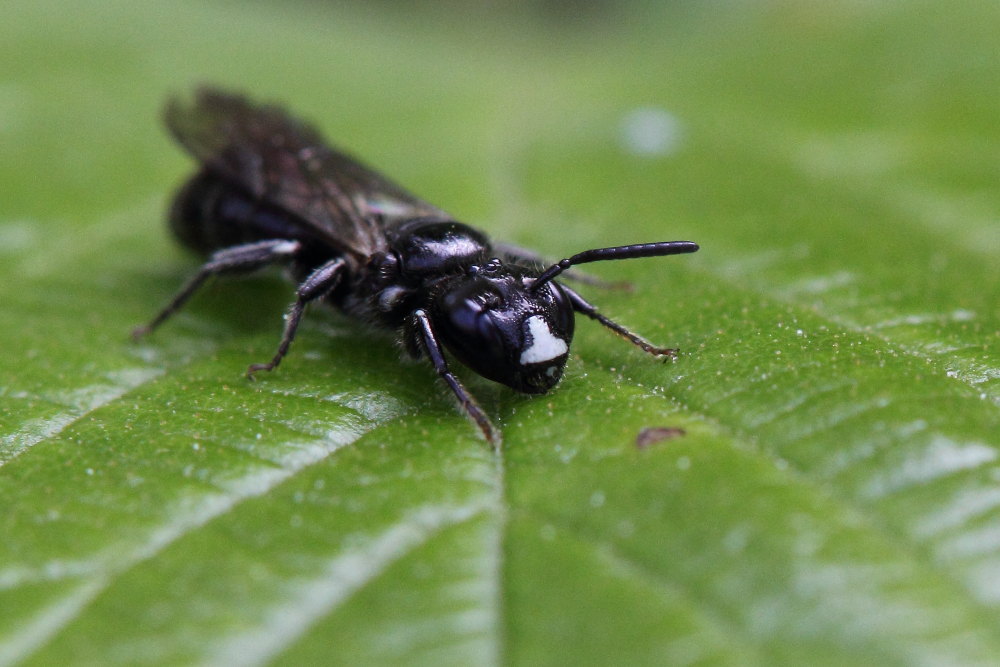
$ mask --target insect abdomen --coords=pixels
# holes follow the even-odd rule
[[[208,254],[216,250],[256,241],[272,239],[313,240],[304,237],[303,227],[288,214],[267,204],[255,202],[252,198],[226,181],[208,172],[201,172],[184,184],[177,194],[170,212],[169,223],[172,231],[182,244],[202,254]]]

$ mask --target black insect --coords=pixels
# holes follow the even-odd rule
[[[371,325],[396,331],[413,357],[425,356],[490,442],[499,443],[499,435],[479,405],[449,368],[444,350],[480,375],[524,393],[539,394],[552,389],[562,377],[574,328],[574,313],[583,313],[653,355],[671,357],[677,350],[657,347],[596,311],[595,307],[555,278],[571,266],[602,260],[638,258],[694,252],[699,246],[686,241],[641,244],[588,250],[543,269],[545,263],[533,253],[490,241],[486,235],[417,198],[354,159],[328,146],[314,128],[285,113],[280,107],[254,104],[243,97],[201,88],[190,105],[173,98],[164,109],[168,130],[200,163],[200,170],[179,190],[169,216],[171,229],[182,244],[208,257],[202,267],[150,323],[133,331],[136,337],[147,334],[174,313],[212,276],[252,271],[273,264],[285,264],[299,285],[277,351],[268,363],[250,365],[247,375],[276,368],[290,347],[306,305],[320,299]]]

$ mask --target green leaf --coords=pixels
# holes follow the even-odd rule
[[[1000,243],[996,112],[1000,98],[995,3],[771,3],[557,9],[362,6],[102,2],[73,5],[15,1],[0,28],[0,183],[0,611],[0,664],[916,664],[988,664],[1000,653]],[[530,398],[463,374],[505,436],[502,450],[490,450],[425,364],[402,362],[392,335],[372,333],[338,314],[313,309],[281,370],[249,383],[242,371],[273,353],[292,287],[274,274],[216,283],[151,338],[133,344],[127,332],[150,317],[198,265],[170,242],[161,223],[171,192],[193,166],[165,137],[157,113],[166,96],[206,81],[283,102],[410,189],[495,235],[559,258],[589,247],[688,238],[703,246],[696,256],[595,265],[594,274],[635,284],[634,292],[580,288],[607,313],[658,343],[682,348],[675,364],[653,361],[592,323],[580,321],[566,380],[550,395]],[[637,445],[646,428],[664,428],[674,437]]]

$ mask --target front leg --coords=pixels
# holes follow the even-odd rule
[[[474,420],[489,443],[498,448],[501,442],[501,434],[494,427],[473,397],[450,370],[445,359],[443,352],[426,311],[418,308],[413,314],[411,324],[416,344],[427,355],[439,376],[445,381],[459,401],[467,416]]]
[[[672,348],[666,348],[658,347],[619,324],[599,313],[595,307],[573,290],[560,283],[560,287],[568,296],[575,311],[587,315],[612,331],[628,340],[649,354],[671,358],[675,358],[679,350]]]

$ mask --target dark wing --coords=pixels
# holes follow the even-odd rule
[[[164,116],[169,131],[206,169],[244,188],[254,197],[283,209],[300,219],[315,233],[340,250],[364,257],[384,248],[383,224],[392,219],[427,216],[448,217],[444,212],[424,202],[350,157],[329,147],[313,127],[289,115],[281,107],[255,104],[243,97],[203,87],[190,105],[174,98],[167,103]]]

